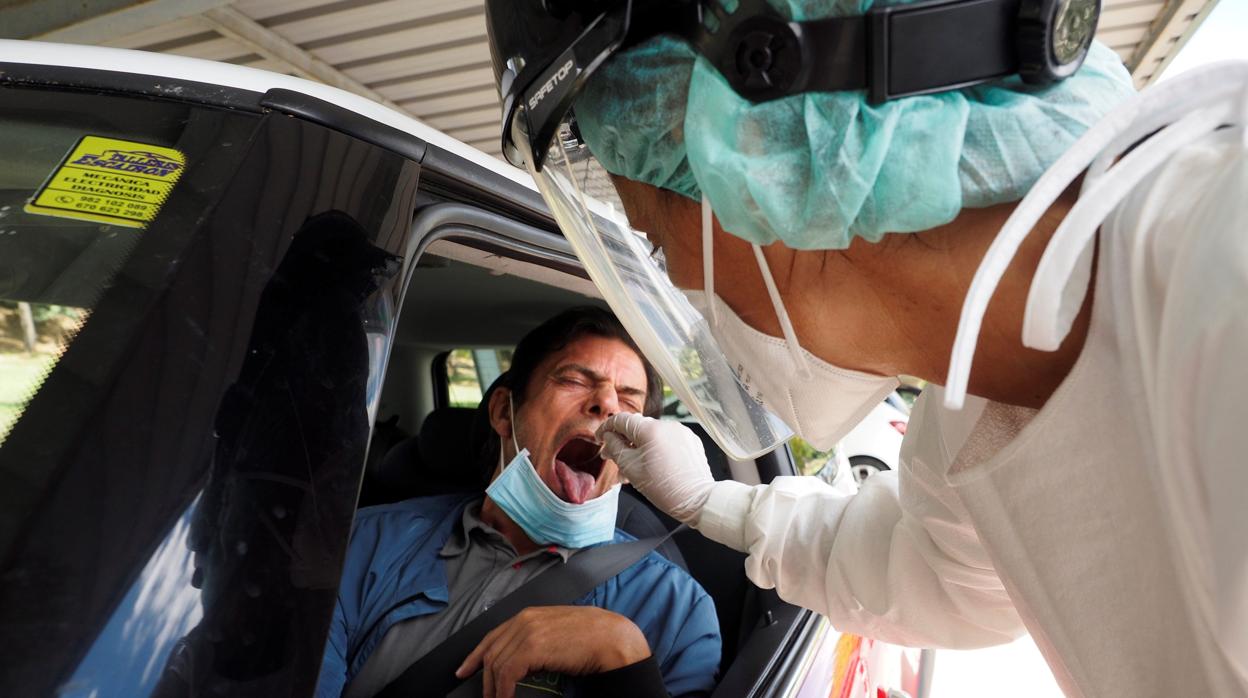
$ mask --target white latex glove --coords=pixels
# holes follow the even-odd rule
[[[702,442],[691,430],[678,422],[657,420],[634,413],[618,413],[607,419],[597,432],[605,445],[604,455],[617,463],[622,474],[650,501],[677,520],[687,523],[694,521],[708,498],[715,482],[709,468]]]

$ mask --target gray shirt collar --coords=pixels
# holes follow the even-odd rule
[[[565,563],[576,550],[553,544],[542,547],[524,556],[519,556],[510,542],[505,536],[480,518],[483,499],[472,502],[464,508],[460,522],[454,527],[452,534],[444,545],[439,554],[442,558],[457,557],[465,553],[473,543],[507,547],[517,559],[512,564],[523,562],[543,554],[557,554]]]

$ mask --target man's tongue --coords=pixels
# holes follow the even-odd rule
[[[581,504],[588,500],[591,496],[595,481],[594,476],[589,473],[576,470],[570,467],[561,460],[556,460],[556,474],[561,484],[565,500],[575,504]]]

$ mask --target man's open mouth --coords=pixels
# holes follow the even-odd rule
[[[590,499],[597,479],[602,472],[604,461],[601,455],[601,444],[584,437],[573,437],[558,450],[555,457],[555,473],[561,485],[564,500],[574,504],[580,504]]]

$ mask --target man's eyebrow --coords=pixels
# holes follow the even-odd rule
[[[635,387],[622,385],[620,386],[616,386],[617,393],[639,397],[645,397],[646,391]]]
[[[579,373],[594,383],[610,382],[607,377],[586,366],[574,363],[569,363],[561,366],[553,372],[557,375],[572,371]],[[633,396],[645,396],[646,390],[635,387],[624,385],[615,386],[617,393]]]

